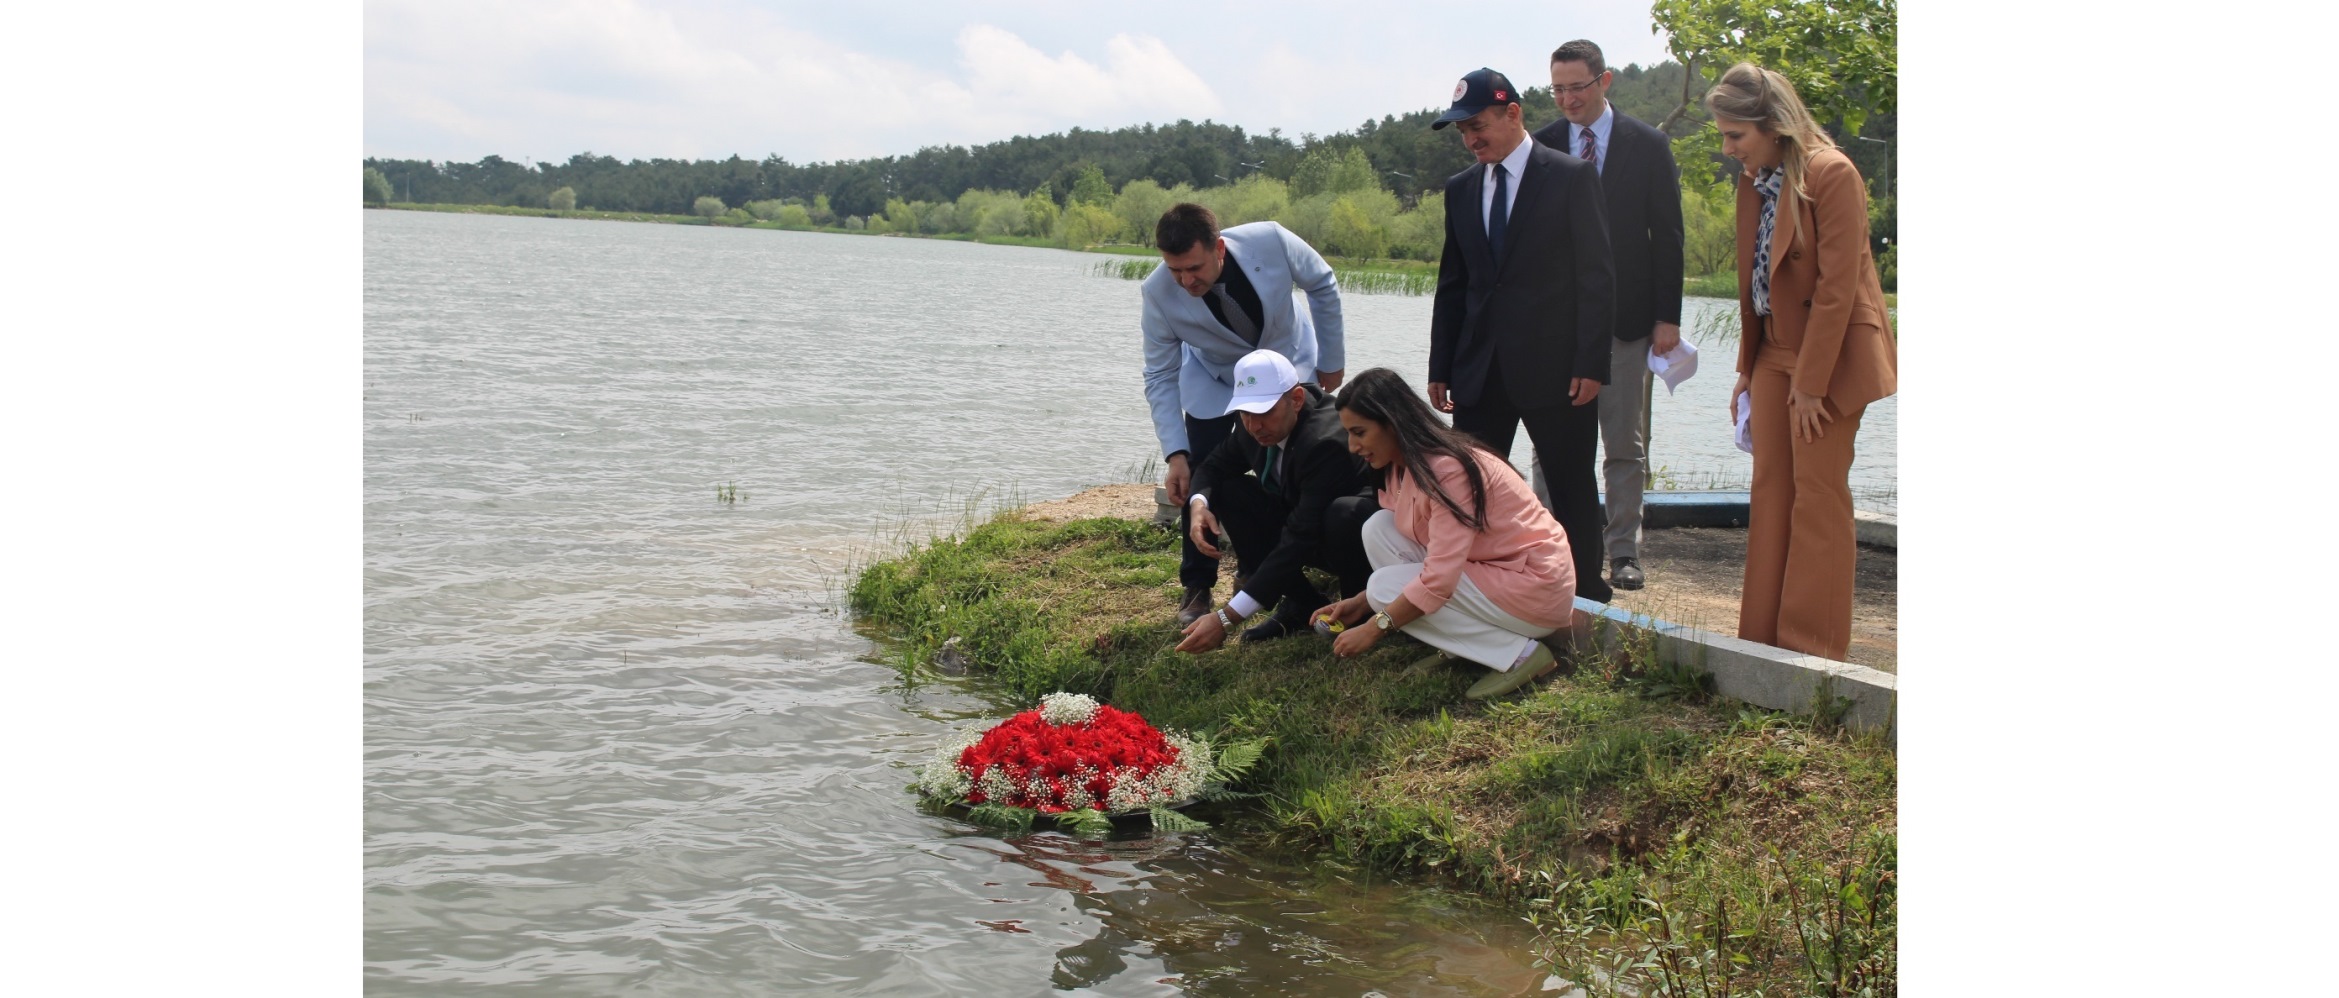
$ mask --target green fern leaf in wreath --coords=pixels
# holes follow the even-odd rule
[[[1093,808],[1065,812],[1054,815],[1059,824],[1076,834],[1084,836],[1102,836],[1109,835],[1113,828],[1111,820],[1102,812]]]
[[[1151,808],[1150,814],[1153,830],[1158,833],[1192,832],[1206,830],[1210,827],[1207,823],[1186,816],[1165,806],[1157,805]]]
[[[993,803],[985,803],[968,808],[967,818],[976,823],[1019,831],[1030,831],[1037,813],[1029,809],[1010,807]]]

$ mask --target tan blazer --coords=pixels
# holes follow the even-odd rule
[[[1791,188],[1782,188],[1774,228],[1770,267],[1771,339],[1798,353],[1792,388],[1800,392],[1821,396],[1841,410],[1866,404],[1896,393],[1896,347],[1868,237],[1866,190],[1856,169],[1846,155],[1832,148],[1814,154],[1804,174],[1808,199],[1797,197]],[[1763,199],[1743,173],[1737,187],[1737,242],[1742,331],[1737,372],[1751,375],[1764,333],[1763,319],[1754,313],[1751,276]]]

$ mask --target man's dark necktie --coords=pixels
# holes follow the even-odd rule
[[[1499,262],[1502,257],[1508,218],[1507,171],[1501,163],[1494,165],[1495,186],[1488,224],[1488,238],[1494,258]]]
[[[1269,445],[1265,448],[1261,482],[1263,491],[1270,495],[1279,495],[1281,491],[1277,479],[1277,461],[1280,448],[1276,445]]]
[[[1581,158],[1587,163],[1593,166],[1597,173],[1599,162],[1597,152],[1597,145],[1595,133],[1589,126],[1583,128],[1581,137],[1583,150]]]
[[[1232,297],[1224,283],[1212,285],[1211,293],[1217,300],[1224,317],[1224,323],[1247,343],[1256,347],[1260,339],[1260,333],[1247,314]]]

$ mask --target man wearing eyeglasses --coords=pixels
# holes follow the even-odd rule
[[[1597,399],[1606,493],[1603,538],[1613,588],[1636,591],[1646,583],[1638,558],[1646,467],[1645,421],[1650,393],[1648,352],[1667,353],[1678,345],[1683,292],[1683,228],[1678,171],[1668,141],[1658,129],[1618,111],[1605,97],[1613,80],[1598,45],[1582,39],[1567,42],[1553,52],[1550,66],[1554,97],[1563,118],[1535,132],[1535,141],[1583,160],[1599,174],[1615,271],[1615,323],[1608,386]],[[1538,491],[1545,489],[1539,459],[1533,471]]]

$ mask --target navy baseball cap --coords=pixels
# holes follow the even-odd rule
[[[1431,124],[1433,129],[1441,129],[1451,123],[1469,118],[1489,107],[1522,102],[1520,93],[1503,74],[1488,68],[1481,68],[1467,74],[1457,82],[1451,107]]]

